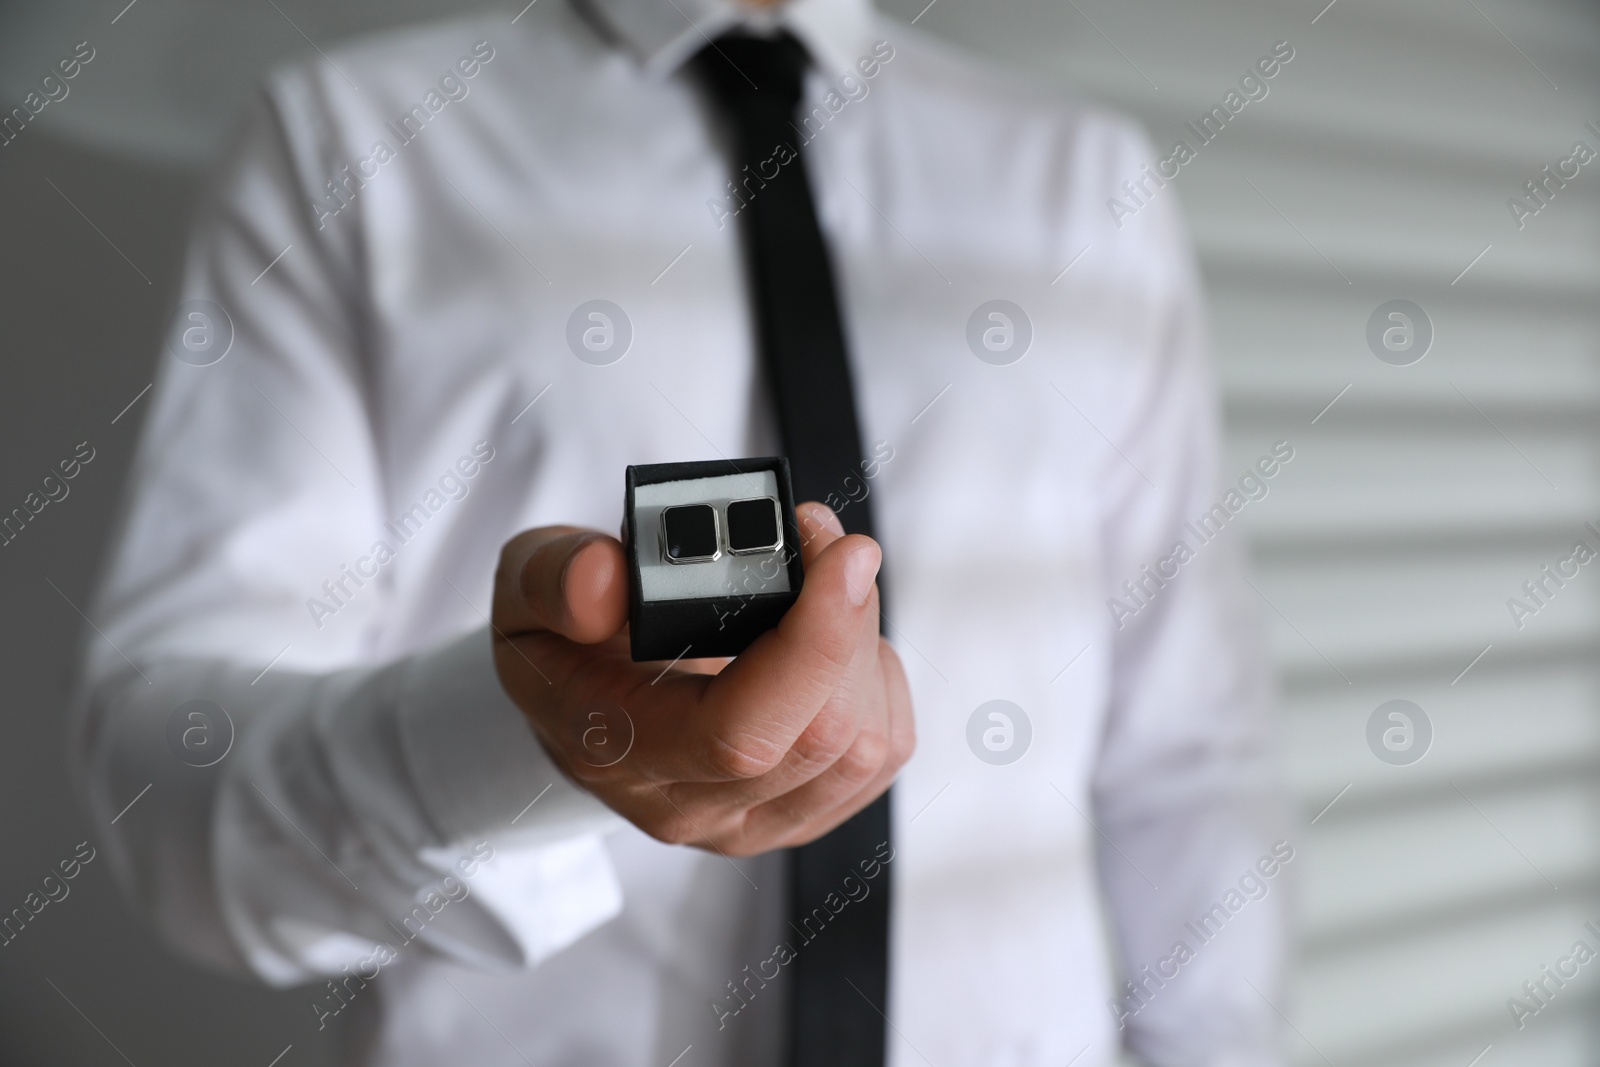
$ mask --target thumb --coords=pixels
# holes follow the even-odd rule
[[[779,753],[787,750],[836,690],[858,652],[865,628],[877,631],[878,601],[874,581],[882,559],[878,543],[863,535],[834,536],[809,564],[801,594],[775,629],[763,635],[714,679],[706,691],[706,723],[716,735],[754,741]]]

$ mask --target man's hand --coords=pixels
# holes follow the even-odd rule
[[[633,663],[627,641],[628,577],[624,552],[616,538],[571,527],[546,527],[523,532],[504,545],[496,577],[493,614],[496,665],[501,684],[528,716],[546,749],[571,778],[658,840],[746,856],[812,841],[846,820],[882,793],[915,748],[914,724],[907,683],[897,655],[880,636],[876,577],[882,554],[871,538],[845,534],[831,509],[810,502],[798,507],[806,578],[800,596],[778,625],[731,662]]]

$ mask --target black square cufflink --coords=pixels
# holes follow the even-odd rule
[[[799,536],[787,459],[767,458],[628,466],[626,471],[623,540],[630,573],[630,629],[632,658],[637,661],[736,655],[776,624],[798,596],[803,580]]]

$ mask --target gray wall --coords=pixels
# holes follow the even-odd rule
[[[48,505],[0,555],[0,603],[5,604],[0,664],[6,695],[0,727],[0,905],[8,914],[92,833],[66,778],[64,709],[81,620],[74,605],[85,608],[140,422],[140,404],[112,425],[112,420],[149,382],[164,307],[172,291],[193,177],[111,159],[29,130],[0,157],[0,202],[6,205],[0,249],[0,314],[4,385],[0,395],[0,489],[8,512],[80,441],[89,440],[96,456],[72,482],[68,497]],[[267,1062],[293,1040],[297,1054],[312,1043],[285,1036],[312,1016],[294,995],[276,997],[189,969],[164,952],[120,899],[102,854],[69,883],[70,895],[45,907],[0,953],[0,1062],[7,1064],[123,1064],[123,1059],[93,1027],[98,1026],[134,1063]],[[151,280],[149,285],[71,205],[76,204]]]
[[[1599,150],[1600,17],[1577,0],[1209,1],[893,0],[894,16],[1137,113],[1163,151],[1279,40],[1289,40],[1296,56],[1167,189],[1187,210],[1211,297],[1234,473],[1284,438],[1297,457],[1244,514],[1283,685],[1280,715],[1292,790],[1301,808],[1299,920],[1288,1046],[1296,1064],[1396,1065],[1596,1062],[1592,966],[1518,1031],[1505,1003],[1600,919],[1600,703],[1593,650],[1600,622],[1600,572],[1584,572],[1518,630],[1505,600],[1600,518],[1595,419],[1600,400],[1600,160],[1518,230],[1505,200],[1580,139]],[[86,37],[99,53],[67,98],[0,154],[0,368],[0,505],[9,508],[82,439],[96,446],[97,459],[0,557],[5,613],[0,668],[10,700],[0,721],[0,910],[15,906],[88,832],[64,775],[61,712],[84,605],[143,408],[110,422],[148,381],[196,175],[262,65],[352,32],[447,5],[279,2],[299,30],[271,6],[144,0],[122,14],[20,3],[0,14],[0,102],[15,102],[35,74]],[[273,995],[191,970],[159,950],[118,897],[100,860],[0,954],[0,1063],[268,1063],[292,1042],[282,1067],[328,1061],[303,995]],[[1364,339],[1369,315],[1395,297],[1419,303],[1433,324],[1432,350],[1411,367],[1379,362]],[[1433,724],[1427,757],[1404,767],[1382,762],[1367,744],[1368,717],[1389,699],[1413,700]]]

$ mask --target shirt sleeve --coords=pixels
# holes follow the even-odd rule
[[[1154,295],[1141,320],[1150,357],[1135,363],[1119,421],[1106,429],[1121,450],[1107,449],[1102,472],[1106,602],[1114,643],[1111,703],[1093,785],[1102,878],[1121,969],[1111,1007],[1128,1049],[1147,1064],[1267,1067],[1281,1062],[1277,1038],[1282,927],[1294,842],[1283,839],[1286,822],[1265,715],[1270,698],[1255,594],[1246,583],[1241,511],[1271,487],[1261,474],[1246,488],[1218,482],[1218,421],[1195,270],[1169,190],[1116,236],[1138,248]]]
[[[437,953],[477,966],[530,966],[617,914],[622,900],[601,836],[620,823],[600,802],[562,777],[497,681],[485,626],[387,663],[375,651],[399,562],[356,589],[330,561],[358,559],[372,545],[385,513],[385,462],[375,445],[360,215],[321,220],[310,206],[338,170],[333,108],[312,78],[281,75],[254,108],[199,216],[185,271],[177,339],[168,341],[106,578],[91,614],[75,714],[74,765],[124,889],[171,943],[197,960],[285,985],[369,964],[378,948]],[[314,627],[306,606],[330,578],[347,583],[338,626]]]

